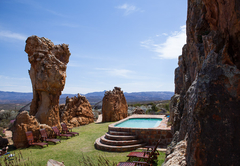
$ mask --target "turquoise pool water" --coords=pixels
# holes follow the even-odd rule
[[[129,119],[120,123],[115,125],[115,127],[119,127],[134,128],[153,128],[159,126],[159,125],[162,120],[161,118],[133,118]]]

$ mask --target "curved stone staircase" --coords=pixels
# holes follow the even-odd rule
[[[95,144],[96,149],[97,149],[105,151],[118,152],[122,152],[134,150],[141,147],[145,146],[145,143],[142,143],[142,140],[137,139],[137,136],[133,135],[132,134],[128,132],[110,131],[98,139],[96,139]]]

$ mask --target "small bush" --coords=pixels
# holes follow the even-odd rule
[[[169,103],[168,103],[164,105],[164,107],[168,112],[169,110]]]
[[[0,136],[5,137],[5,133],[2,131],[4,130],[1,126],[0,129]]]
[[[151,108],[153,110],[151,111],[157,112],[158,110],[157,106],[154,104],[153,104]]]
[[[8,110],[4,110],[6,111],[0,112],[0,127],[7,128],[10,122],[10,121],[15,119],[18,113],[18,111]]]
[[[138,103],[137,103],[132,106],[134,107],[139,107],[143,105],[139,103]]]

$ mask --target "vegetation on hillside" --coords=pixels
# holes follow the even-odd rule
[[[18,111],[12,110],[2,110],[0,113],[0,127],[6,128],[9,127],[10,121],[15,119],[18,113]]]

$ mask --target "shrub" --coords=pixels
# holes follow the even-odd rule
[[[132,106],[134,107],[138,107],[139,106],[140,108],[141,104],[139,103],[137,103]]]
[[[3,129],[4,130],[1,126],[0,128],[0,136],[5,137],[5,133],[3,133]]]
[[[146,114],[151,114],[149,113],[153,110],[150,109],[147,109]]]
[[[158,110],[157,106],[154,104],[153,104],[151,108],[152,108],[152,111],[157,112]]]
[[[164,107],[168,112],[169,110],[169,103],[168,103],[164,105]]]
[[[10,121],[15,119],[18,113],[18,111],[8,110],[4,110],[6,111],[0,112],[0,127],[7,128],[10,122]]]

